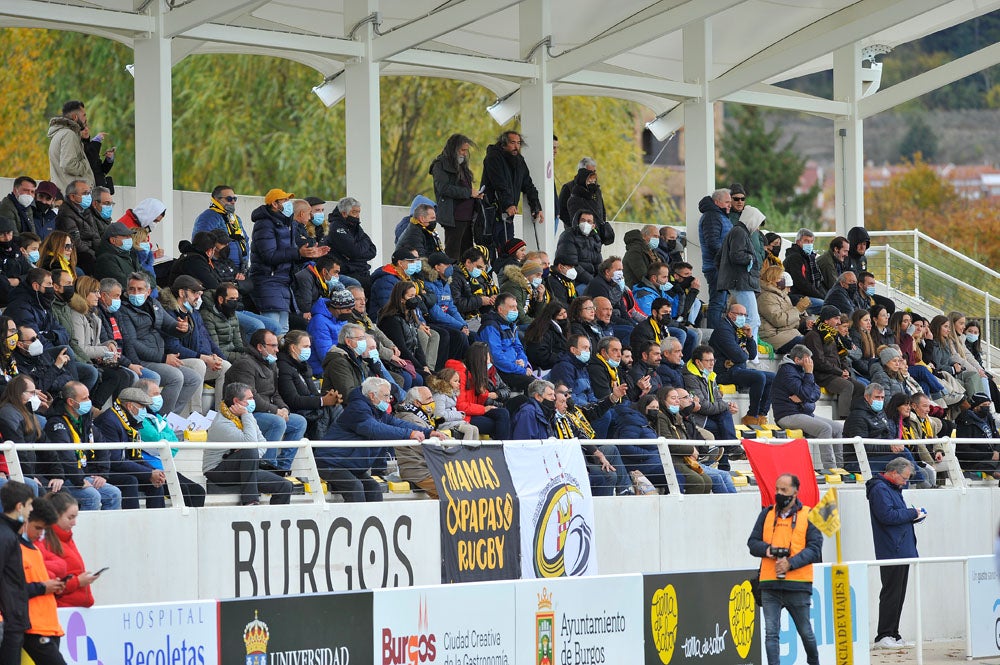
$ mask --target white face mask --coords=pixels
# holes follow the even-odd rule
[[[581,222],[579,225],[579,229],[584,236],[589,235],[593,230],[593,225],[587,222]]]
[[[38,339],[36,338],[29,346],[27,350],[30,356],[36,357],[42,354],[44,349],[43,343]]]
[[[27,207],[31,205],[34,201],[34,197],[28,194],[20,194],[17,198],[18,203],[23,207]]]
[[[41,405],[41,398],[37,395],[33,395],[27,402],[32,412],[37,412]]]
[[[572,267],[565,273],[565,277],[571,281],[576,279],[578,274],[576,268]]]

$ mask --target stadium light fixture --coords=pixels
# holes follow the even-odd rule
[[[343,71],[336,74],[326,77],[320,85],[312,88],[312,91],[319,97],[326,107],[330,107],[340,102],[346,95],[346,83],[342,77]]]
[[[520,112],[520,100],[518,94],[519,90],[516,90],[502,97],[497,99],[495,103],[487,107],[487,111],[494,120],[501,126],[505,124]]]

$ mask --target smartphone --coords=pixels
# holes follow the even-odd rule
[[[107,566],[99,570],[92,574],[96,577],[99,576],[104,572],[110,569]]]
[[[651,376],[656,373],[656,369],[654,368],[648,368],[646,372],[646,376]]]
[[[69,575],[67,575],[59,579],[64,583],[71,579],[74,576],[71,574]]]

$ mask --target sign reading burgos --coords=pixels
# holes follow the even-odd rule
[[[378,591],[374,592],[374,651],[378,665],[420,665],[434,663],[445,665],[515,665],[515,592],[512,585],[500,583],[473,584]]]
[[[560,579],[524,581],[516,583],[517,665],[613,665],[642,662],[642,578],[639,574],[578,579]]]
[[[225,665],[373,665],[370,637],[372,630],[372,592],[347,593],[221,601],[219,605],[219,639],[220,663]]]
[[[59,619],[66,633],[60,649],[67,663],[71,665],[113,664],[138,665],[157,663],[169,663],[179,665],[214,665],[218,664],[216,602],[172,603],[85,608],[59,608]]]
[[[438,529],[437,502],[410,502],[338,505],[335,511],[309,505],[258,508],[251,512],[234,508],[220,508],[199,514],[199,592],[202,597],[224,598],[280,595],[405,586],[440,583],[437,543],[425,537]],[[420,534],[424,534],[419,551],[417,544]]]
[[[758,624],[759,611],[753,598],[749,579],[756,571],[714,571],[694,573],[645,575],[643,579],[645,658],[646,665],[665,665],[684,663],[716,665],[756,665],[762,663],[761,648],[763,626]]]

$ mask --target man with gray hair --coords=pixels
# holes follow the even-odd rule
[[[913,463],[901,456],[887,462],[884,472],[873,477],[866,484],[866,494],[869,505],[876,560],[918,558],[914,525],[923,521],[927,516],[927,509],[910,507],[901,493],[915,471]],[[882,587],[879,597],[879,614],[877,632],[874,642],[876,648],[902,648],[910,645],[903,641],[899,632],[900,617],[905,597],[909,565],[879,566]]]
[[[554,430],[552,424],[555,412],[555,389],[553,383],[542,379],[537,379],[529,383],[526,394],[527,398],[521,407],[513,414],[512,437],[516,440],[545,439],[554,437]]]
[[[721,324],[727,293],[717,290],[719,261],[724,238],[732,228],[732,222],[729,217],[732,202],[730,189],[716,189],[710,196],[703,197],[699,203],[699,211],[701,215],[699,222],[699,238],[702,254],[702,269],[707,281],[710,298],[707,313],[707,323],[710,328],[716,328]]]
[[[780,427],[788,429],[800,429],[807,437],[821,439],[839,438],[843,432],[843,421],[835,421],[815,415],[815,406],[820,396],[820,390],[814,378],[812,351],[803,344],[796,344],[780,363],[772,388],[772,408],[775,421]],[[832,444],[809,444],[814,470],[829,469],[843,466],[843,448]]]
[[[809,297],[812,304],[808,311],[812,314],[817,314],[824,301],[823,280],[822,274],[817,264],[817,255],[814,250],[814,242],[815,234],[810,229],[802,228],[797,232],[795,242],[790,245],[786,251],[783,263],[785,271],[792,275],[792,284],[790,294],[795,303],[802,297]]]
[[[91,184],[83,180],[74,179],[66,187],[64,201],[56,217],[55,228],[68,234],[76,250],[78,264],[85,274],[93,274],[95,266],[96,253],[101,241],[101,236],[90,213],[90,209],[93,202],[93,194]]]
[[[375,258],[377,251],[376,245],[362,227],[360,222],[361,206],[356,198],[346,197],[339,201],[329,220],[329,231],[323,243],[331,248],[331,255],[337,259],[341,266],[341,273],[359,281],[364,289],[366,296],[370,296],[371,288],[371,272],[370,261]]]
[[[443,252],[444,247],[435,229],[437,225],[436,211],[433,205],[421,203],[414,207],[414,212],[396,244],[395,249],[411,248],[416,249],[420,257],[426,258],[437,252]]]

